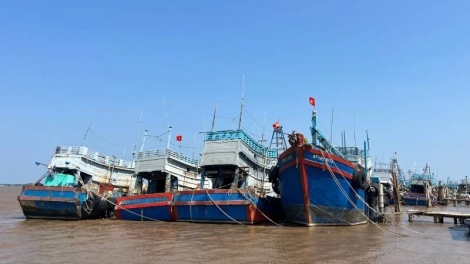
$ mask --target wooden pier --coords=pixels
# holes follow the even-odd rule
[[[443,223],[444,221],[444,217],[451,218],[455,219],[454,220],[454,224],[457,224],[457,220],[458,220],[460,224],[464,224],[465,219],[470,219],[470,213],[453,212],[437,211],[412,210],[409,210],[408,212],[407,210],[409,222],[413,222],[413,217],[416,216],[431,216],[434,218],[434,222],[437,223]]]
[[[455,207],[458,203],[464,202],[466,206],[470,205],[470,200],[468,199],[457,199],[447,198],[442,199],[448,204],[452,202]]]

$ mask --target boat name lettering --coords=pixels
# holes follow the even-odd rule
[[[323,163],[325,162],[325,158],[327,162],[333,164],[334,164],[334,163],[333,159],[329,158],[326,158],[322,156],[316,155],[318,154],[313,154],[313,159],[316,160],[317,160]]]

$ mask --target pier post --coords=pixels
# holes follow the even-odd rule
[[[430,192],[428,182],[427,183],[425,180],[423,188],[424,187],[425,196],[426,206],[427,208],[431,207],[430,194]]]
[[[383,184],[380,183],[379,186],[379,211],[382,215],[384,212],[384,199],[383,188]]]
[[[401,212],[401,202],[399,190],[398,183],[398,181],[396,173],[395,173],[392,168],[392,173],[393,189],[394,201],[395,208],[395,212],[397,213]]]
[[[445,198],[446,198],[445,195],[445,189],[441,182],[442,181],[439,181],[438,190],[438,201],[440,205],[446,205]]]

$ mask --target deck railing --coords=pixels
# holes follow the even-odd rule
[[[207,132],[206,134],[205,141],[213,141],[232,140],[241,139],[246,145],[252,149],[257,153],[270,158],[277,158],[277,153],[276,149],[268,149],[245,133],[244,131],[240,130],[228,130],[224,131]]]
[[[185,156],[182,154],[169,149],[165,149],[163,150],[152,150],[139,152],[137,156],[137,160],[148,159],[148,158],[157,157],[163,157],[168,156],[176,160],[177,160],[197,166],[199,164],[198,160],[193,159]]]
[[[127,168],[132,168],[132,161],[128,161],[121,159],[114,158],[113,156],[109,156],[101,154],[98,152],[83,146],[60,146],[56,148],[56,154],[77,155],[85,156],[87,158],[96,162],[104,164],[114,166],[112,165]]]

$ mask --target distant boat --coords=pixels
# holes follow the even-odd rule
[[[402,195],[403,205],[424,206],[429,206],[436,205],[437,201],[436,197],[432,193],[432,188],[435,187],[435,180],[433,176],[430,171],[430,167],[427,162],[426,165],[422,173],[413,173],[409,181],[409,191]],[[426,200],[426,188],[429,193],[429,200]],[[427,185],[427,188],[424,186]]]
[[[215,223],[235,223],[254,224],[270,220],[282,214],[282,209],[268,179],[268,175],[277,157],[277,151],[263,146],[248,135],[244,130],[213,131],[205,133],[204,150],[201,161],[201,186],[205,186],[205,182],[210,182],[212,189],[179,191],[175,193],[173,205],[176,221],[181,221]]]
[[[377,181],[371,181],[376,183],[377,185],[373,187],[375,187],[378,191],[378,184],[382,184],[384,192],[384,206],[392,205],[395,201],[395,197],[393,195],[393,178],[392,171],[396,175],[399,188],[400,190],[400,186],[405,184],[405,178],[401,169],[399,165],[396,157],[393,158],[391,158],[389,163],[383,162],[375,162],[373,166],[373,178],[378,177]]]
[[[36,163],[48,167],[47,172],[33,185],[23,186],[18,200],[25,216],[29,218],[75,220],[104,217],[109,217],[110,213],[114,208],[114,203],[101,198],[102,196],[111,197],[110,193],[128,190],[134,170],[131,162],[113,159],[82,146],[80,147],[57,147],[50,164]]]
[[[182,190],[186,190],[201,189],[201,178],[198,172],[198,161],[169,149],[169,143],[167,149],[147,151],[142,151],[138,153],[136,161],[136,189],[139,195],[122,196],[117,199],[117,203],[116,214],[119,219],[128,220],[148,220],[171,221],[175,221],[175,216],[172,204],[175,193]],[[209,188],[208,183],[204,187]],[[143,188],[146,184],[146,190]]]
[[[371,160],[367,152],[356,147],[349,147],[335,148],[321,133],[316,126],[316,110],[313,110],[311,131],[312,135],[312,144],[308,143],[301,133],[292,132],[289,136],[290,147],[279,156],[277,167],[273,172],[273,180],[279,179],[281,202],[288,221],[308,226],[323,225],[354,225],[366,223],[368,219],[365,214],[364,191],[368,185],[366,175],[371,175]],[[316,101],[310,97],[310,103],[314,106]]]

